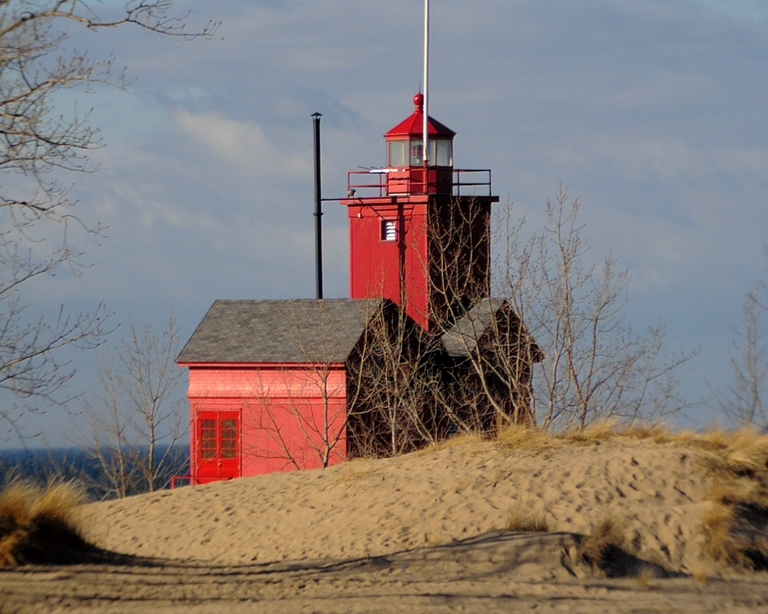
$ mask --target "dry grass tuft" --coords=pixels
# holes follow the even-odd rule
[[[706,512],[702,522],[701,531],[705,539],[705,552],[713,560],[720,563],[742,567],[746,566],[747,561],[733,538],[733,530],[736,519],[736,510],[734,506],[715,502]]]
[[[705,461],[710,471],[711,480],[706,498],[710,503],[699,530],[703,537],[705,551],[712,561],[722,565],[748,569],[768,569],[768,436],[761,435],[752,429],[742,429],[736,432],[712,431],[700,436],[698,443],[708,454]]]
[[[546,513],[542,502],[531,504],[521,500],[510,510],[506,517],[503,529],[512,532],[549,532],[550,528],[547,520]]]
[[[508,426],[498,432],[493,440],[501,445],[504,449],[517,450],[541,450],[551,448],[557,446],[557,440],[542,430],[524,426]]]
[[[711,505],[705,513],[700,530],[704,538],[705,551],[712,560],[721,564],[748,569],[768,570],[768,496],[764,485],[737,478],[730,483],[721,479],[713,481],[708,497],[711,501]]]
[[[584,428],[580,428],[566,433],[562,436],[563,440],[570,443],[591,444],[598,442],[604,442],[621,435],[620,431],[615,421],[603,421],[594,423]]]
[[[481,433],[473,433],[461,433],[453,436],[447,439],[441,440],[430,444],[424,448],[411,453],[412,454],[418,456],[425,454],[429,454],[440,451],[450,449],[478,444],[487,440]]]
[[[646,440],[662,445],[667,444],[712,453],[714,464],[724,465],[730,471],[749,471],[764,470],[768,465],[768,435],[761,435],[749,428],[736,431],[713,430],[703,433],[688,431],[673,431],[663,424],[635,424],[625,427],[619,426],[617,422],[608,420],[591,424],[585,428],[574,429],[558,435],[534,427],[519,425],[509,425],[499,430],[492,439],[495,443],[506,449],[532,451],[555,450],[574,445],[592,445],[618,439]],[[471,433],[461,435],[430,445],[416,454],[434,452],[440,450],[480,443],[487,439],[481,434]]]
[[[691,575],[695,581],[705,585],[709,585],[712,580],[712,570],[702,567],[700,567],[692,571]]]
[[[655,587],[652,581],[659,579],[660,575],[657,567],[650,565],[642,565],[636,576],[639,585],[646,590],[654,590]]]
[[[623,520],[612,517],[606,517],[594,527],[591,534],[583,539],[578,554],[578,560],[598,568],[603,566],[609,556],[623,549],[625,541],[625,524]]]
[[[622,428],[614,421],[605,421],[592,424],[585,428],[574,429],[559,435],[551,435],[545,431],[534,428],[522,426],[511,426],[501,430],[495,437],[495,441],[506,448],[537,451],[561,448],[574,445],[588,446],[621,438],[627,438],[637,440],[649,440],[659,444],[664,444],[677,442],[694,447],[700,447],[693,443],[697,435],[690,433],[679,434],[669,430],[666,426],[657,424],[648,425],[636,424],[629,427]]]
[[[651,425],[636,424],[619,432],[620,436],[636,440],[651,440],[658,444],[665,444],[674,442],[678,434],[673,432],[663,424],[649,424]]]
[[[80,535],[79,526],[79,508],[86,500],[83,490],[71,483],[63,482],[54,482],[44,489],[22,482],[13,482],[0,493],[0,568],[28,563],[67,562],[73,553],[87,547]]]

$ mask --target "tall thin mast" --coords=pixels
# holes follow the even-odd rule
[[[425,168],[428,166],[429,160],[428,133],[428,110],[429,70],[429,0],[425,0],[424,33],[424,72],[423,81],[424,85],[423,100],[423,161]]]
[[[315,196],[315,237],[316,259],[316,299],[323,299],[323,276],[322,253],[322,200],[321,177],[320,121],[321,114],[317,112],[311,115],[313,122],[314,160]]]

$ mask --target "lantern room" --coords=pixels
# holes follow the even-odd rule
[[[424,155],[423,130],[424,98],[421,92],[414,97],[415,110],[412,115],[385,134],[387,153],[386,183],[388,195],[403,194],[450,193],[452,188],[453,164],[453,139],[456,133],[430,117],[428,121],[428,158],[425,164]]]
[[[348,197],[392,197],[430,195],[460,195],[490,196],[491,174],[489,169],[454,169],[454,154],[453,143],[456,132],[430,116],[427,123],[427,161],[424,160],[424,96],[419,92],[413,97],[414,111],[409,117],[384,134],[386,145],[386,167],[348,172]]]

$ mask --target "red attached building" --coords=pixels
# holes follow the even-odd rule
[[[350,228],[350,299],[283,301],[215,301],[177,360],[190,372],[191,468],[193,484],[263,473],[328,466],[365,451],[386,454],[394,427],[375,418],[378,405],[387,405],[395,386],[380,386],[378,396],[365,393],[366,382],[383,381],[376,370],[385,370],[380,359],[395,338],[402,356],[418,356],[409,368],[428,371],[435,385],[441,387],[440,404],[423,397],[424,422],[436,438],[450,435],[467,412],[472,412],[481,428],[491,429],[500,412],[521,421],[527,419],[527,391],[533,364],[541,354],[506,301],[490,298],[490,206],[499,199],[491,194],[491,171],[453,169],[453,131],[429,117],[429,164],[422,160],[423,97],[418,94],[413,114],[386,134],[387,167],[349,174],[347,206]],[[511,362],[516,363],[515,382],[500,375]],[[467,393],[482,388],[485,401]]]
[[[348,359],[360,344],[370,320],[378,317],[384,301],[328,300],[260,301],[215,301],[178,358],[178,364],[189,368],[189,397],[192,420],[190,471],[196,483],[288,470],[318,468],[340,462],[347,457],[346,427],[347,419]]]

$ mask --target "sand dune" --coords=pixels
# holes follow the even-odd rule
[[[509,514],[520,507],[541,511],[552,531],[587,534],[607,516],[625,521],[632,553],[676,571],[693,572],[702,560],[700,538],[694,533],[703,515],[708,478],[701,451],[681,450],[677,446],[616,440],[594,445],[547,451],[511,451],[498,444],[475,443],[393,459],[355,461],[329,470],[269,475],[91,505],[90,538],[104,548],[145,557],[204,560],[220,564],[241,564],[289,560],[376,556],[422,546],[444,544],[506,528]]]
[[[736,571],[712,560],[705,524],[714,505],[712,491],[723,478],[721,453],[683,442],[615,437],[606,440],[520,446],[520,438],[494,442],[471,441],[393,459],[355,461],[326,470],[262,476],[87,505],[83,509],[87,538],[104,549],[143,558],[131,565],[68,568],[62,577],[26,576],[36,581],[37,590],[23,590],[15,572],[0,574],[0,588],[23,607],[62,599],[67,608],[95,606],[102,611],[139,611],[150,606],[168,611],[220,611],[224,602],[228,611],[297,611],[339,612],[398,611],[509,611],[511,603],[555,612],[560,606],[569,611],[768,611],[768,582],[762,573]],[[609,549],[590,554],[590,536],[610,527]],[[546,534],[523,531],[536,523],[547,525]],[[768,454],[768,443],[756,440],[761,453]],[[86,605],[81,594],[92,595]]]

